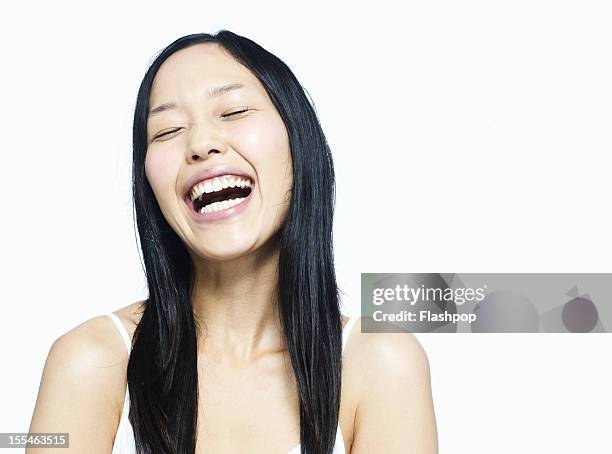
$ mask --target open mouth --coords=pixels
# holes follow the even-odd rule
[[[199,182],[189,191],[189,198],[195,212],[203,214],[225,210],[240,204],[248,197],[252,190],[253,184],[250,178],[244,176],[230,175],[223,175]]]

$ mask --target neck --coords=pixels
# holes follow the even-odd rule
[[[284,348],[278,311],[277,291],[278,285],[278,265],[279,249],[277,241],[271,241],[253,253],[228,261],[195,260],[195,280],[192,295],[192,303],[195,316],[199,323],[198,337],[202,351],[227,361],[247,361],[270,352],[277,352]]]

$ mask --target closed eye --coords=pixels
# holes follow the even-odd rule
[[[153,140],[160,138],[169,134],[171,134],[180,130],[180,128],[174,128],[176,129],[169,130],[156,135],[156,136],[153,137]]]
[[[251,110],[253,110],[247,107],[246,107],[235,111],[224,114],[219,117],[223,118],[228,118]],[[154,136],[152,140],[155,140],[168,135],[176,132],[180,130],[182,128],[174,128],[176,129],[169,130],[158,134]]]
[[[247,107],[239,110],[234,111],[226,114],[221,115],[221,118],[225,118],[229,117],[252,110]]]

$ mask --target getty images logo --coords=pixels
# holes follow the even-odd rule
[[[469,287],[465,288],[431,288],[424,285],[417,287],[399,284],[394,287],[377,288],[373,288],[372,303],[378,306],[388,302],[404,302],[413,306],[419,301],[426,302],[452,302],[458,305],[462,305],[465,303],[479,303],[485,298],[486,283],[483,287],[473,288]]]

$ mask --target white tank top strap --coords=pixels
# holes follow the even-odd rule
[[[350,317],[345,326],[343,330],[342,337],[342,352],[344,352],[345,347],[347,343],[350,333],[355,323],[359,318],[359,316],[353,316],[355,317]]]
[[[107,316],[109,316],[114,323],[122,338],[126,347],[128,354],[130,353],[132,348],[129,336],[125,327],[117,315],[113,313],[108,313]]]

